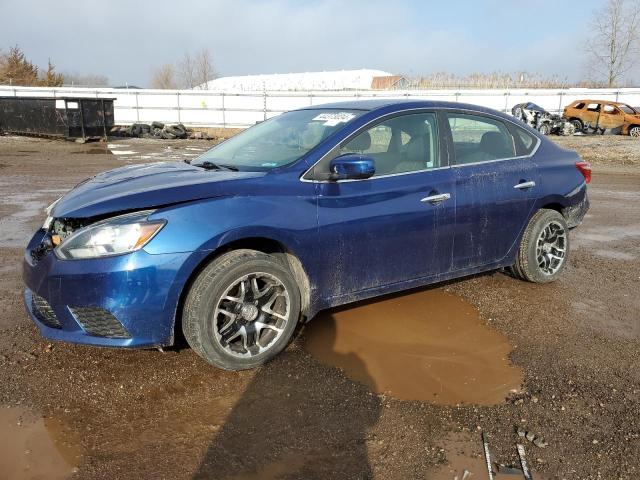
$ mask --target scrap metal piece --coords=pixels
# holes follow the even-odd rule
[[[528,464],[526,460],[525,449],[522,444],[516,444],[518,454],[522,469],[522,472],[525,480],[533,480],[533,477],[529,468]]]
[[[487,438],[484,432],[482,432],[482,438],[484,454],[488,472],[488,476],[489,480],[494,480],[494,476],[491,465],[491,459]]]
[[[523,475],[523,470],[519,468],[505,465],[503,464],[497,464],[499,474],[508,475]]]
[[[544,438],[540,437],[536,437],[533,441],[534,445],[540,448],[544,448],[548,446],[548,444]]]
[[[468,480],[472,475],[470,471],[466,470],[465,469],[462,478],[462,480]]]

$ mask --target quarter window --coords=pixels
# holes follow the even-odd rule
[[[376,167],[376,176],[419,171],[440,166],[436,117],[435,113],[421,113],[404,115],[391,118],[361,133],[347,143],[340,147],[339,154],[356,153],[366,154],[374,159]]]
[[[527,155],[531,153],[535,147],[536,141],[535,137],[531,134],[523,129],[518,127],[514,127],[515,134],[522,144],[519,150],[522,154]]]
[[[455,155],[457,164],[463,164],[494,160],[515,157],[515,151],[513,138],[504,124],[497,120],[481,116],[455,113],[456,114],[447,114],[448,121],[451,131]]]

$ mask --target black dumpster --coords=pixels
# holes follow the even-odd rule
[[[40,136],[50,136],[74,139],[84,139],[105,137],[114,124],[114,114],[113,99],[93,98],[71,98],[13,97],[0,97],[0,131],[10,133]]]

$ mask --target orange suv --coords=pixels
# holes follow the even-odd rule
[[[612,130],[612,132],[631,136],[636,138],[640,138],[640,112],[627,104],[615,102],[596,100],[579,100],[572,103],[564,109],[564,117],[570,121],[574,126],[576,131],[582,131],[586,128],[591,128],[597,131]]]

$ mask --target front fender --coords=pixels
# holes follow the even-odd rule
[[[145,248],[148,253],[157,254],[183,252],[212,251],[227,243],[244,238],[264,236],[290,246],[292,250],[300,250],[302,245],[311,245],[310,237],[315,238],[317,230],[315,197],[291,197],[286,199],[264,196],[258,197],[228,197],[183,204],[156,211],[150,219],[165,219],[168,223]]]

